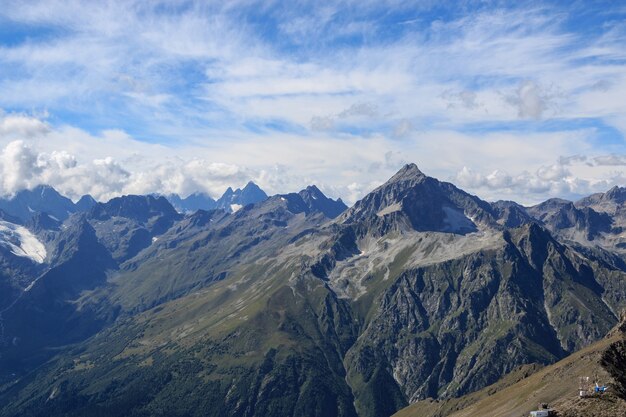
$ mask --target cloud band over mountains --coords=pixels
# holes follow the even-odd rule
[[[122,194],[175,193],[187,195],[198,190],[219,197],[228,186],[242,186],[251,179],[271,193],[289,192],[315,182],[332,195],[343,198],[352,203],[376,186],[380,176],[411,160],[427,159],[426,172],[440,173],[446,170],[437,170],[439,146],[458,150],[447,154],[451,170],[457,164],[463,168],[444,178],[490,199],[509,198],[532,203],[553,195],[574,197],[608,189],[626,181],[621,169],[626,165],[626,154],[606,154],[587,157],[580,155],[553,157],[553,163],[540,164],[535,170],[515,168],[511,171],[500,168],[490,171],[473,169],[465,165],[468,161],[493,160],[502,152],[517,153],[518,161],[530,161],[537,157],[531,150],[539,148],[545,139],[542,135],[503,138],[499,135],[477,139],[446,132],[431,134],[426,146],[408,153],[392,152],[394,139],[379,137],[365,139],[358,143],[344,140],[339,153],[331,138],[313,142],[294,137],[276,138],[273,144],[259,144],[254,141],[235,143],[222,147],[214,147],[209,153],[214,159],[199,158],[193,148],[179,150],[175,156],[170,156],[165,146],[136,141],[122,132],[107,131],[96,137],[73,127],[52,128],[44,121],[31,116],[6,115],[0,122],[4,129],[0,137],[6,144],[0,151],[1,195],[10,195],[21,189],[47,183],[75,200],[87,193],[102,201]],[[556,154],[573,143],[579,148],[585,148],[585,140],[562,137],[560,145],[549,151]],[[283,151],[272,158],[270,150],[282,146]],[[477,140],[483,141],[481,147],[471,146]],[[311,154],[318,157],[311,163]],[[527,151],[529,142],[533,147]]]

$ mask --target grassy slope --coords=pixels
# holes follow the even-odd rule
[[[611,343],[619,339],[616,335],[610,338],[604,339],[511,385],[506,378],[493,385],[463,397],[439,402],[431,400],[419,401],[396,413],[393,417],[476,417],[483,416],[514,417],[525,416],[541,402],[547,402],[565,416],[626,416],[626,402],[608,394],[603,399],[593,399],[581,400],[577,398],[578,377],[598,375],[601,381],[610,382],[610,378],[598,363],[602,351]]]

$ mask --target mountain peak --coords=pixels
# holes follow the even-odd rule
[[[583,198],[575,203],[577,207],[589,207],[598,212],[606,212],[614,215],[622,212],[624,203],[626,203],[626,187],[615,186],[604,193],[597,193]]]
[[[313,196],[321,196],[319,195],[325,196],[319,188],[315,185],[310,185],[305,188],[305,189],[300,191],[300,193],[307,193]]]
[[[466,234],[477,230],[477,223],[494,226],[493,209],[489,204],[457,188],[452,184],[439,181],[422,173],[415,164],[407,164],[385,183],[368,194],[343,215],[342,223],[364,223],[377,234],[384,234],[391,230],[409,228],[418,231],[436,231]]]
[[[250,189],[260,189],[260,188],[257,184],[252,181],[249,181],[243,189],[243,190]]]
[[[88,211],[94,206],[98,203],[97,202],[91,195],[87,194],[88,195],[84,195],[76,202],[75,206],[78,211],[84,211],[84,212]]]
[[[62,195],[58,191],[51,186],[44,184],[40,184],[31,189],[23,189],[16,192],[15,196],[22,196],[26,195],[31,196],[37,196],[41,198],[45,198],[51,196],[57,197]]]
[[[53,216],[62,221],[68,218],[70,214],[76,211],[74,204],[71,200],[58,193],[53,187],[46,185],[39,185],[31,189],[26,189],[18,191],[13,197],[0,199],[0,209],[13,216],[26,221],[37,212],[45,212]]]
[[[182,199],[181,196],[177,194],[170,194],[167,198],[177,211],[182,212],[194,212],[197,210],[210,210],[214,209],[216,204],[215,200],[206,193],[197,191]]]
[[[314,185],[308,185],[305,189],[301,190],[298,194],[310,210],[322,212],[329,218],[335,218],[345,211],[348,207],[340,200],[336,200],[326,197],[318,187]]]
[[[394,182],[411,179],[419,179],[427,177],[414,163],[410,163],[403,166],[388,182]]]
[[[617,186],[615,186],[608,190],[605,194],[605,198],[620,203],[626,201],[626,188]]]
[[[216,201],[216,208],[220,208],[228,212],[232,212],[234,206],[244,206],[266,200],[268,196],[260,187],[250,180],[243,189],[238,188],[234,191],[230,186],[226,191],[221,198]]]

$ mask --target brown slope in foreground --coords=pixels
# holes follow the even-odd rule
[[[558,412],[559,417],[626,417],[626,401],[618,397],[613,385],[608,393],[599,398],[580,399],[577,394],[579,376],[596,376],[603,384],[614,384],[614,381],[600,364],[602,355],[610,345],[623,339],[624,335],[614,330],[604,339],[526,377],[532,368],[524,367],[508,375],[496,383],[481,390],[462,397],[443,401],[427,400],[417,402],[396,413],[393,417],[481,417],[485,416],[502,417],[517,417],[528,416],[530,411],[537,409],[538,404],[546,402]]]

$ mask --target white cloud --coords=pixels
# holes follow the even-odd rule
[[[573,155],[569,156],[563,156],[559,157],[558,162],[558,164],[566,166],[575,163],[585,162],[588,158],[584,155]]]
[[[532,80],[524,80],[518,87],[515,92],[505,97],[506,102],[515,108],[519,117],[522,118],[541,119],[547,109],[554,108],[555,104],[551,101],[556,97],[553,93],[548,92],[545,88],[541,87],[538,83]]]
[[[0,159],[2,166],[2,184],[4,192],[11,194],[20,189],[29,187],[31,180],[41,172],[41,167],[39,167],[37,155],[26,145],[21,141],[15,141],[8,144],[3,150]]]
[[[365,126],[369,120],[376,118],[379,114],[377,106],[373,103],[363,102],[357,102],[335,114],[323,116],[315,116],[311,118],[310,125],[311,129],[315,131],[333,130],[339,122],[347,120],[350,121],[355,121]]]
[[[624,186],[625,178],[623,172],[603,169],[602,164],[592,165],[586,163],[587,157],[575,156],[577,157],[559,157],[557,163],[538,167],[534,173],[525,170],[513,175],[500,170],[487,174],[465,167],[457,173],[455,179],[459,185],[465,187],[481,196],[490,200],[503,199],[513,199],[522,204],[534,204],[555,196],[574,200],[595,192],[603,192],[615,185]],[[603,160],[605,156],[593,157],[593,160]]]
[[[626,155],[622,154],[618,155],[619,154],[612,154],[608,155],[603,155],[597,156],[593,158],[593,162],[597,165],[620,166],[626,166]]]
[[[550,181],[559,181],[571,176],[571,172],[562,165],[560,164],[552,164],[554,165],[544,166],[540,167],[537,171],[537,177],[543,180]]]
[[[401,162],[415,162],[427,173],[443,179],[453,178],[486,198],[542,198],[554,193],[565,196],[618,181],[626,147],[619,143],[604,144],[599,129],[610,125],[626,133],[626,71],[623,63],[625,34],[612,27],[599,37],[583,37],[564,26],[564,15],[546,6],[510,10],[487,7],[428,23],[404,22],[398,35],[378,38],[379,32],[392,30],[379,24],[379,11],[404,7],[412,13],[427,4],[364,2],[347,4],[359,18],[345,17],[345,3],[318,3],[305,13],[299,3],[246,2],[190,2],[169,4],[178,13],[163,13],[161,3],[130,1],[87,2],[54,0],[25,2],[9,0],[0,15],[13,22],[52,30],[56,34],[0,47],[0,106],[13,109],[51,109],[50,119],[21,113],[0,114],[0,145],[6,148],[6,166],[33,167],[2,178],[4,192],[46,181],[75,197],[87,192],[103,199],[122,193],[207,191],[216,197],[228,186],[240,186],[252,178],[270,192],[291,192],[314,182],[336,197],[343,196],[349,203],[389,177]],[[254,23],[241,24],[249,11],[269,13],[279,28],[275,39]],[[537,131],[538,125],[554,117],[550,131]],[[76,125],[60,119],[66,114],[78,115]],[[130,125],[132,135],[122,129]],[[9,146],[16,139],[23,143]]]
[[[460,187],[478,188],[482,187],[486,185],[486,180],[484,176],[479,173],[475,172],[471,169],[465,166],[456,174],[455,181]]]
[[[0,138],[14,138],[25,137],[27,138],[44,135],[49,132],[49,126],[43,121],[37,118],[19,114],[4,114],[0,110]]]
[[[228,186],[240,187],[250,180],[255,181],[270,194],[296,191],[314,183],[334,198],[341,197],[350,204],[386,180],[406,162],[415,162],[428,175],[451,181],[487,199],[541,199],[556,195],[565,196],[591,189],[598,184],[609,184],[616,175],[608,166],[595,164],[591,167],[583,157],[561,157],[564,153],[591,154],[594,130],[523,134],[493,132],[469,135],[453,131],[417,131],[407,128],[402,137],[373,135],[366,138],[348,135],[338,138],[325,131],[309,136],[286,133],[260,138],[233,134],[226,140],[215,142],[199,140],[195,143],[183,146],[173,144],[168,146],[138,141],[123,131],[109,130],[94,136],[72,126],[61,126],[49,130],[44,136],[26,137],[21,141],[0,140],[2,150],[3,194],[9,194],[22,187],[32,187],[38,184],[49,184],[75,199],[88,192],[101,201],[121,194],[176,193],[184,195],[197,191],[204,191],[218,198]],[[602,155],[591,155],[591,160]]]
[[[191,2],[183,13],[164,14],[145,3],[114,1],[95,6],[85,2],[34,2],[27,7],[14,1],[2,13],[12,20],[67,29],[64,35],[42,42],[30,42],[0,49],[0,61],[26,69],[22,76],[2,84],[4,105],[55,103],[59,101],[75,103],[103,95],[118,94],[128,100],[126,104],[150,122],[151,108],[164,108],[178,91],[171,84],[187,74],[175,72],[176,68],[192,68],[206,76],[191,87],[194,98],[199,95],[233,115],[246,119],[265,117],[305,125],[324,108],[337,115],[357,100],[397,113],[406,118],[435,117],[463,120],[468,117],[483,120],[511,119],[515,114],[501,109],[501,100],[490,99],[501,89],[511,89],[525,79],[510,98],[522,117],[537,118],[543,116],[548,105],[544,85],[568,84],[563,87],[573,92],[584,83],[591,85],[620,72],[618,68],[604,70],[600,78],[599,67],[588,68],[583,78],[562,51],[576,42],[575,36],[559,31],[560,17],[546,9],[504,11],[497,9],[471,14],[449,22],[437,21],[423,33],[410,33],[390,44],[368,43],[350,52],[330,46],[303,56],[284,54],[252,29],[239,21],[241,9],[260,7],[239,2],[220,6]],[[313,7],[311,13],[288,7],[277,16],[287,43],[305,33],[317,36],[345,36],[347,26],[353,28],[349,33],[377,33],[376,21],[329,24],[341,13],[341,4]],[[604,39],[602,49],[607,57],[620,48]],[[478,89],[468,87],[477,77],[493,78]],[[196,111],[177,100],[177,113]],[[447,105],[433,105],[441,95],[448,96]],[[447,112],[445,107],[451,103],[460,111]],[[293,22],[307,21],[294,32]],[[483,105],[487,111],[475,112]],[[361,5],[365,11],[373,7]]]

